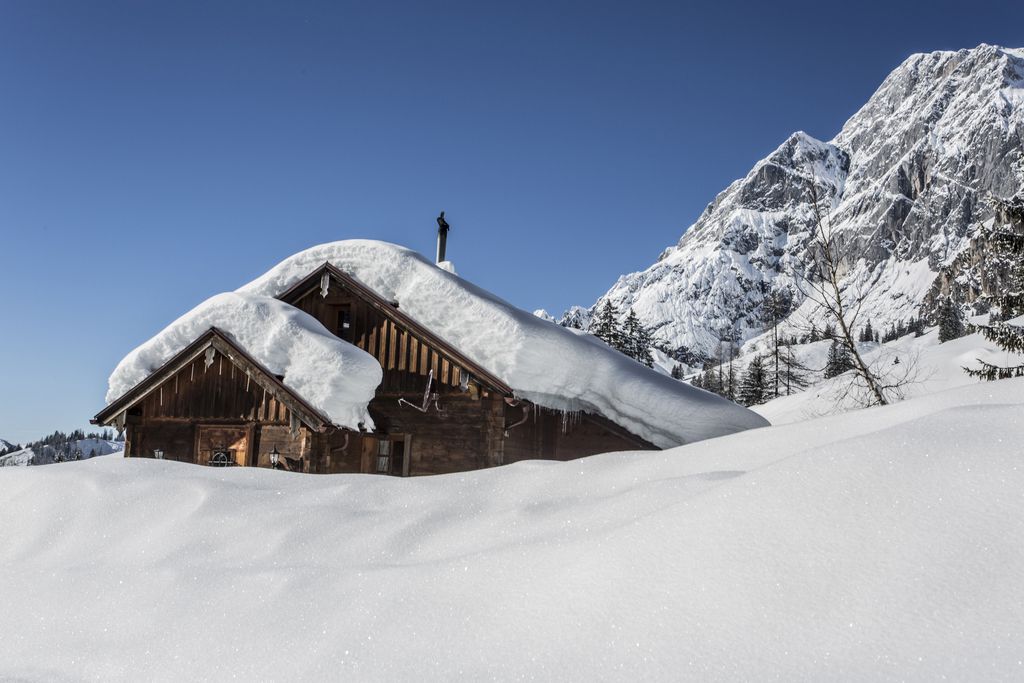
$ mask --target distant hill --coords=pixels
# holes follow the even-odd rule
[[[5,440],[0,439],[0,467],[15,466],[41,465],[80,460],[122,452],[125,444],[115,439],[113,434],[108,430],[102,433],[84,434],[79,429],[68,435],[58,431],[38,441],[28,444],[23,449]]]

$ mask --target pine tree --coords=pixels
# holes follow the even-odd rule
[[[683,366],[676,364],[671,367],[670,375],[675,379],[680,380],[684,379]]]
[[[716,367],[712,362],[705,362],[700,386],[707,391],[721,395],[723,393],[720,372],[720,366]]]
[[[942,301],[939,309],[938,318],[938,338],[941,343],[962,337],[966,332],[963,317],[959,306],[953,302],[952,297],[948,297]]]
[[[618,310],[610,300],[606,300],[593,323],[590,332],[613,348],[617,349],[621,349],[623,345],[622,341],[623,337],[618,320]]]
[[[653,367],[653,358],[651,353],[652,339],[650,332],[639,320],[631,308],[624,323],[621,335],[622,352],[648,367]]]
[[[993,228],[992,243],[997,253],[1006,258],[1012,263],[1007,284],[1001,296],[995,302],[999,309],[1001,321],[990,321],[990,325],[977,325],[984,337],[1009,353],[1024,353],[1024,326],[1011,324],[1007,321],[1024,313],[1024,193],[1011,200],[1000,203],[997,214],[999,227]],[[977,359],[982,367],[975,369],[963,368],[969,375],[989,381],[1024,376],[1024,364],[1009,366],[999,366]]]
[[[749,364],[740,384],[737,396],[740,403],[747,406],[757,405],[764,402],[769,396],[768,379],[762,356],[755,356]]]
[[[838,340],[834,340],[829,349],[824,375],[826,379],[838,376],[855,367],[848,348]]]

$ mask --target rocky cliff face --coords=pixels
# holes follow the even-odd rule
[[[763,331],[764,293],[771,287],[794,290],[797,318],[815,318],[792,279],[805,261],[813,227],[810,188],[813,182],[830,226],[843,248],[846,286],[873,285],[863,310],[877,328],[917,315],[939,273],[964,251],[981,223],[993,216],[988,196],[1009,197],[1024,183],[1024,51],[983,45],[975,49],[914,55],[900,65],[830,143],[797,133],[714,199],[694,224],[645,271],[622,276],[598,303],[610,298],[624,313],[629,307],[671,347],[707,354],[726,329],[745,340]],[[577,320],[589,319],[583,310],[570,313]]]

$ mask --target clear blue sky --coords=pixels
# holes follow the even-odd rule
[[[1024,46],[1024,2],[792,2],[630,3],[142,2],[0,0],[0,322],[0,437],[21,441],[82,425],[102,406],[107,374],[126,352],[206,297],[242,285],[287,255],[316,243],[355,236],[390,240],[431,253],[437,212],[444,208],[452,226],[449,252],[461,274],[528,310],[590,303],[622,273],[646,266],[690,224],[715,194],[798,129],[828,140],[897,64],[912,52],[972,47],[981,42]]]

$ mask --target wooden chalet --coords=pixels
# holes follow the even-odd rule
[[[465,471],[531,459],[565,460],[608,451],[648,449],[655,446],[606,419],[592,414],[555,412],[516,398],[508,385],[352,276],[327,262],[277,297],[313,316],[338,337],[373,355],[383,368],[383,379],[368,409],[376,428],[371,432],[339,428],[250,355],[226,333],[213,327],[148,377],[98,413],[91,422],[126,429],[126,457],[156,457],[205,465],[270,466],[273,453],[283,469],[315,473],[361,472],[405,476]]]

